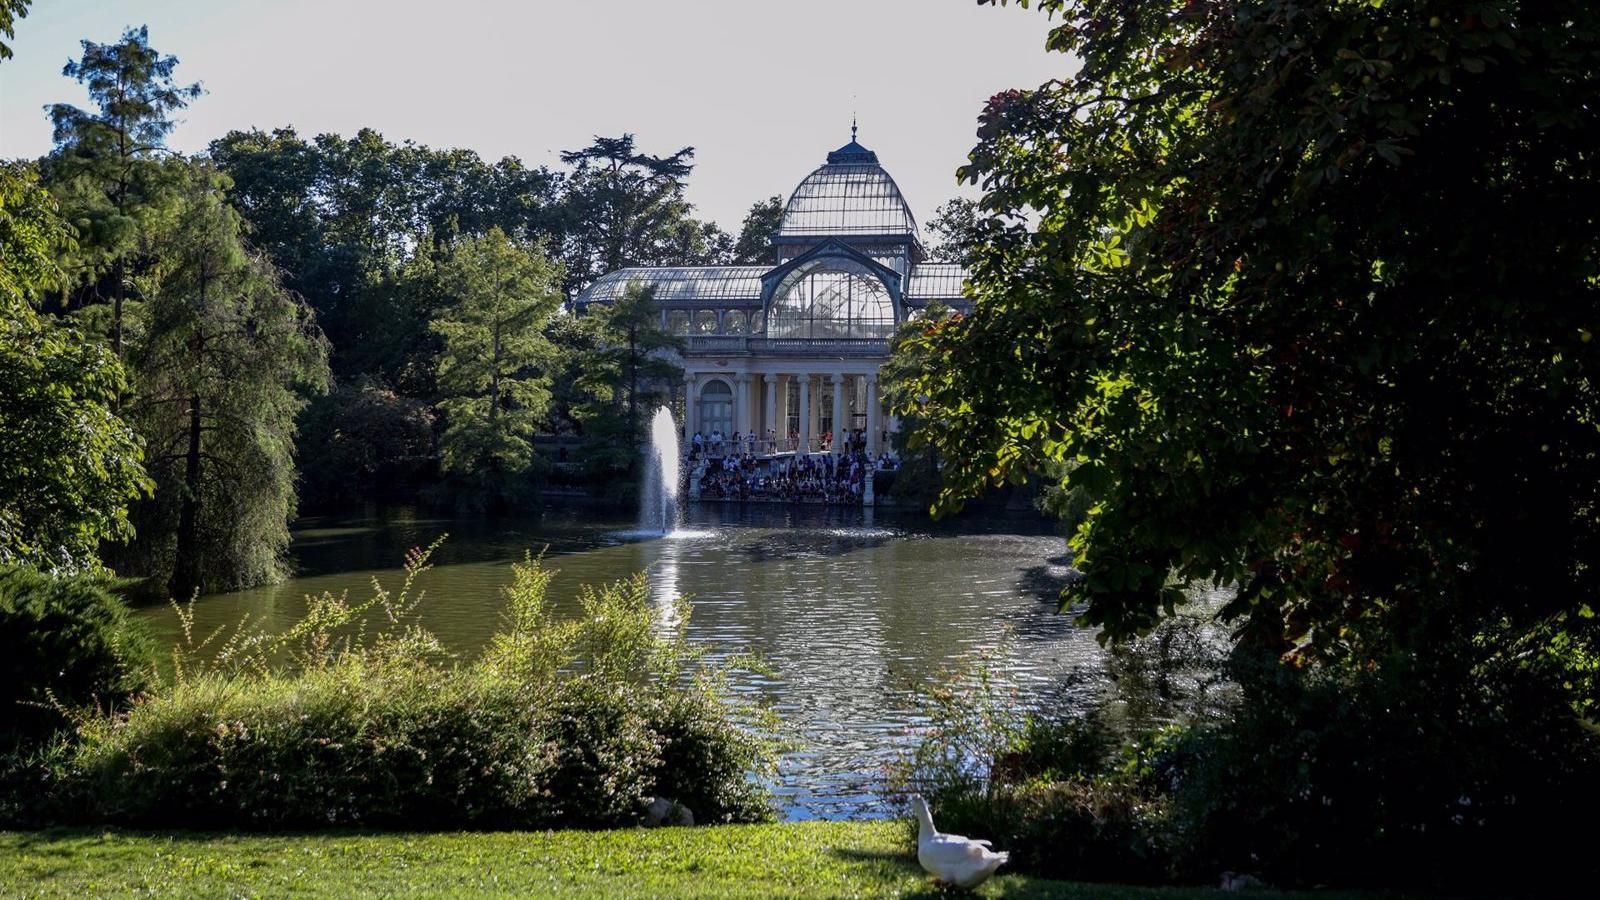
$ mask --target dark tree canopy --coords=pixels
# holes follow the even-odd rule
[[[929,259],[938,262],[962,263],[981,239],[978,225],[980,214],[977,201],[966,198],[955,198],[941,205],[927,224],[927,229],[933,239],[928,249]]]
[[[640,152],[631,133],[616,138],[596,137],[590,147],[561,153],[562,161],[573,166],[563,203],[566,226],[562,257],[566,267],[566,287],[572,293],[604,274],[630,265],[705,264],[722,261],[731,253],[732,241],[714,225],[693,219],[691,206],[684,198],[685,183],[693,168],[693,148],[685,147],[666,157]]]
[[[979,141],[963,174],[986,190],[972,277],[977,312],[916,334],[903,347],[927,367],[899,385],[895,405],[920,416],[946,461],[947,507],[991,484],[1070,461],[1069,482],[1098,499],[1072,543],[1086,577],[1071,590],[1112,639],[1147,630],[1197,582],[1240,584],[1228,613],[1253,643],[1310,657],[1373,656],[1395,641],[1415,647],[1445,627],[1589,620],[1600,592],[1600,397],[1593,377],[1600,362],[1600,154],[1600,10],[1579,0],[1349,3],[1045,0],[1055,22],[1048,45],[1083,62],[1076,74],[1034,90],[996,94],[980,118]]]
[[[733,246],[731,265],[769,265],[773,263],[772,236],[781,227],[785,206],[782,196],[775,195],[765,200],[759,201],[752,205],[743,222],[738,237]]]
[[[490,164],[470,150],[433,148],[408,142],[397,144],[366,128],[349,138],[324,133],[309,141],[289,127],[271,131],[234,131],[211,143],[210,154],[234,182],[229,199],[251,225],[251,237],[286,274],[286,284],[311,302],[336,349],[334,369],[345,376],[371,375],[396,386],[425,387],[435,345],[427,339],[427,323],[434,310],[406,293],[402,273],[415,256],[441,252],[461,235],[479,235],[496,226],[509,235],[558,241],[560,214],[557,204],[562,177],[542,167],[530,169],[513,156]]]

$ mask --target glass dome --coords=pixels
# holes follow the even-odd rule
[[[779,236],[917,235],[917,225],[895,182],[879,164],[876,154],[853,141],[828,155],[828,162],[810,174],[791,195],[778,232]]]

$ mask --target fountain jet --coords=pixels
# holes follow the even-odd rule
[[[675,530],[679,523],[680,458],[678,428],[668,408],[662,405],[656,412],[651,421],[648,444],[645,448],[645,467],[640,500],[639,530],[668,534]]]

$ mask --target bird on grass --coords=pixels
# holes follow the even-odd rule
[[[967,889],[975,887],[991,877],[999,866],[1007,862],[1009,857],[1008,852],[993,852],[987,840],[974,840],[958,835],[940,833],[935,827],[928,805],[920,795],[911,795],[910,802],[919,824],[917,859],[924,869],[935,877],[937,883]]]

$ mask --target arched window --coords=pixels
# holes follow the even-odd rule
[[[699,335],[716,335],[718,326],[717,315],[714,310],[696,310],[693,316],[693,322],[692,333]]]
[[[689,331],[690,319],[688,312],[680,310],[672,310],[667,313],[667,327],[670,334],[677,335],[687,335]]]
[[[723,312],[723,333],[730,335],[741,335],[746,333],[746,315],[737,309]]]
[[[884,283],[874,275],[838,268],[817,268],[778,289],[767,313],[767,336],[772,339],[790,338],[839,339],[886,339],[892,336],[895,325],[893,302]]]
[[[699,430],[708,440],[712,432],[720,430],[725,438],[731,438],[733,398],[732,388],[723,380],[711,380],[702,388],[699,401]]]

